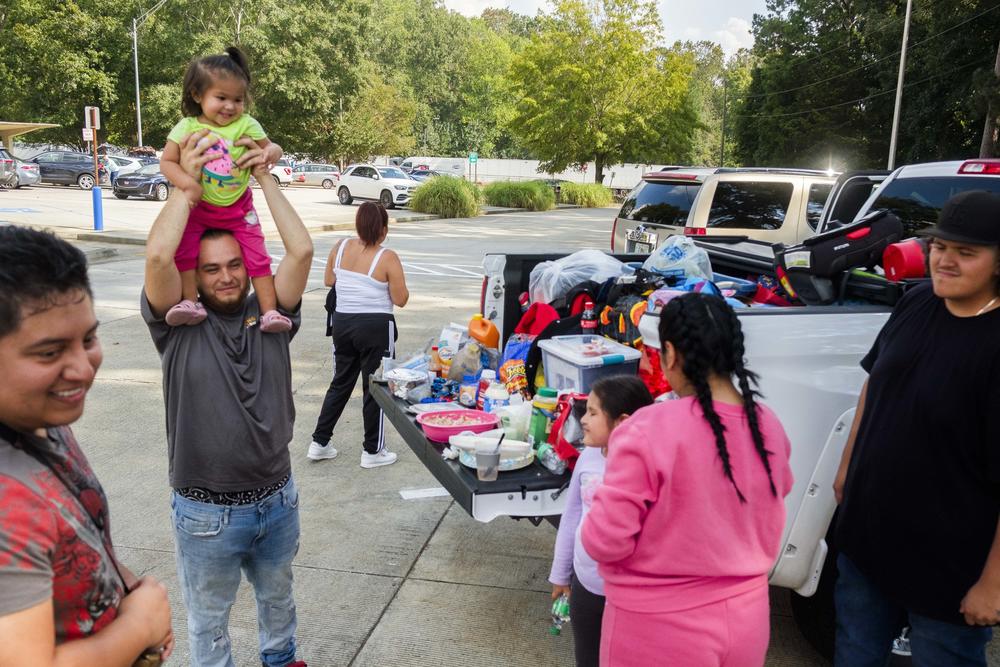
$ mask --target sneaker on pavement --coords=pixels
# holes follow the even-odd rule
[[[384,449],[376,454],[370,454],[363,451],[361,461],[361,467],[369,469],[394,463],[397,459],[397,455]]]
[[[314,441],[310,444],[307,455],[309,459],[316,461],[335,458],[338,454],[338,451],[329,443],[322,445]]]

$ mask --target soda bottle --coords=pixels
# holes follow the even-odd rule
[[[544,443],[537,448],[537,458],[540,463],[551,472],[558,475],[564,473],[567,468],[567,462],[559,457],[551,445]]]
[[[597,327],[597,316],[592,301],[586,300],[584,306],[581,316],[581,327],[584,334],[595,334]]]
[[[550,634],[557,636],[561,634],[562,627],[565,623],[570,621],[569,597],[563,592],[553,603],[551,611],[552,624],[549,630]]]

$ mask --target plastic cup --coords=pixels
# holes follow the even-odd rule
[[[495,454],[488,452],[484,453],[476,452],[476,462],[477,478],[481,481],[496,481],[498,477],[498,471],[500,460],[500,454],[498,450]]]

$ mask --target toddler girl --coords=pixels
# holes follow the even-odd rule
[[[721,298],[694,292],[671,300],[661,314],[659,329],[664,374],[679,398],[640,410],[612,434],[606,474],[581,531],[582,544],[604,577],[607,602],[603,619],[600,664],[608,667],[662,665],[677,667],[762,667],[769,639],[768,574],[778,555],[785,519],[784,498],[792,488],[789,441],[774,413],[756,401],[756,376],[744,366],[744,339],[735,312]]]
[[[601,640],[601,624],[604,607],[604,583],[597,571],[597,566],[580,545],[580,525],[590,509],[597,488],[601,483],[605,468],[605,457],[602,452],[607,446],[611,432],[631,414],[653,402],[650,392],[638,377],[621,375],[604,378],[593,383],[587,402],[587,411],[582,420],[584,450],[578,459],[571,478],[566,508],[561,518],[549,581],[553,584],[552,599],[564,593],[569,595],[576,661],[578,667],[597,667]]]
[[[282,154],[280,147],[269,141],[259,122],[244,112],[251,80],[245,55],[235,47],[229,47],[224,54],[205,57],[190,63],[183,81],[182,110],[186,116],[170,132],[161,159],[161,172],[177,187],[183,190],[193,207],[174,260],[182,277],[182,301],[168,310],[165,320],[171,326],[198,324],[206,318],[204,306],[198,302],[195,274],[201,237],[207,228],[228,229],[240,244],[245,264],[260,306],[262,331],[270,333],[290,330],[291,320],[277,312],[277,300],[267,251],[249,187],[250,169],[237,165],[247,148],[236,143],[247,136],[263,150],[266,164],[274,163]],[[179,164],[179,145],[185,137],[201,130],[208,130],[209,134],[202,141],[214,142],[207,153],[216,156],[203,167],[200,182],[192,178]]]

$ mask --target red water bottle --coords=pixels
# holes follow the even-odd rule
[[[581,315],[581,327],[584,334],[592,334],[596,333],[597,325],[597,317],[594,308],[593,302],[588,300],[584,305],[584,309]]]

